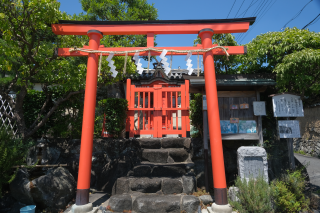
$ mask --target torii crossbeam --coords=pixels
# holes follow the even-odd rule
[[[202,44],[195,47],[159,47],[159,49],[187,50],[202,49],[207,49],[213,47],[212,38],[213,34],[246,32],[249,28],[250,24],[254,23],[255,17],[251,18],[229,19],[197,20],[185,20],[131,21],[72,21],[64,20],[52,25],[53,32],[58,35],[88,35],[89,39],[89,46],[83,47],[90,50],[109,51],[129,51],[147,48],[145,47],[122,47],[108,48],[100,45],[100,39],[105,35],[127,35],[142,34],[147,35],[147,47],[152,47],[154,47],[154,34],[198,34],[201,39]],[[58,55],[67,57],[74,56],[87,56],[88,58],[83,119],[80,156],[77,190],[76,205],[86,205],[89,201],[89,195],[91,171],[94,122],[97,84],[98,53],[87,53],[79,51],[70,52],[68,48],[58,48]],[[214,192],[216,205],[228,205],[227,194],[227,189],[223,153],[220,124],[219,110],[214,63],[214,55],[223,55],[226,53],[220,49],[213,49],[212,51],[206,52],[199,52],[199,54],[203,54],[205,78],[205,87],[206,91],[210,141],[211,154],[214,185]],[[227,50],[230,55],[246,54],[246,47],[242,46],[227,46]],[[160,55],[160,52],[150,51],[151,55]],[[188,53],[173,53],[173,55],[185,55]],[[140,55],[148,56],[148,52],[141,52]],[[102,55],[108,55],[106,52]],[[125,55],[123,54],[114,54],[117,55]],[[127,55],[133,55],[133,53]]]

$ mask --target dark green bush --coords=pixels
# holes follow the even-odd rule
[[[126,99],[113,98],[110,98],[106,99],[100,100],[98,104],[100,108],[102,108],[103,113],[106,115],[105,129],[114,137],[121,137],[121,134],[125,127],[125,119],[127,118],[128,102]]]
[[[81,134],[83,111],[83,94],[73,96],[68,100],[62,103],[49,118],[45,124],[31,137],[36,138],[40,138],[44,136],[49,135],[54,137],[71,138],[79,138]],[[23,107],[26,126],[28,128],[33,124],[47,98],[49,97],[49,102],[46,107],[43,111],[40,120],[44,117],[46,113],[48,113],[50,109],[53,105],[55,100],[59,99],[63,93],[63,92],[56,90],[50,89],[47,93],[48,97],[47,97],[45,93],[41,91],[29,90],[25,98]]]
[[[302,174],[301,170],[296,170],[292,172],[288,172],[277,180],[273,181],[271,185],[272,196],[274,200],[275,206],[277,212],[286,212],[290,213],[308,210],[309,208],[309,200],[305,198],[304,192],[305,186],[305,180]]]
[[[15,170],[11,167],[14,166],[23,165],[25,160],[25,158],[29,148],[35,144],[32,142],[26,141],[22,141],[22,139],[15,139],[13,136],[12,132],[11,132],[4,127],[3,126],[0,130],[0,197],[2,196],[3,192],[3,185],[10,183],[15,177],[17,169]]]
[[[262,176],[255,179],[250,177],[248,182],[245,178],[242,179],[238,176],[235,182],[235,186],[239,188],[237,195],[239,202],[230,201],[230,205],[239,212],[244,213],[268,213],[273,211],[271,204],[271,194],[270,190],[269,185]]]
[[[202,95],[201,93],[197,93],[197,94],[192,95],[192,100],[190,100],[190,117],[191,123],[198,131],[199,129],[198,135],[199,133],[201,138],[203,134],[203,121],[202,102]]]

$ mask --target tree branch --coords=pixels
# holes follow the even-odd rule
[[[29,138],[32,134],[33,134],[40,128],[41,128],[53,113],[59,106],[59,105],[65,101],[66,101],[72,96],[78,94],[84,93],[84,90],[80,90],[82,91],[72,92],[70,92],[65,98],[58,100],[50,110],[36,126],[25,135],[25,139]]]

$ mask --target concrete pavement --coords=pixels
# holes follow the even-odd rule
[[[318,158],[307,156],[295,153],[294,154],[294,155],[306,168],[310,178],[310,182],[312,185],[313,191],[320,190],[320,159]]]

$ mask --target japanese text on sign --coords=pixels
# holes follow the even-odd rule
[[[273,109],[274,113],[274,117],[304,117],[304,113],[303,106],[302,102],[299,96],[288,94],[281,94],[283,95],[279,95],[272,97]]]

